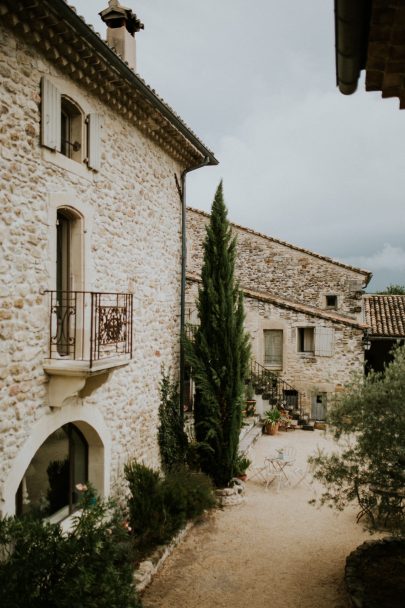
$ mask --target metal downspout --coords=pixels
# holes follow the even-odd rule
[[[183,171],[181,175],[181,203],[182,207],[181,226],[182,254],[181,252],[181,275],[180,330],[180,378],[179,397],[180,415],[183,420],[184,414],[184,402],[185,396],[184,392],[185,386],[185,360],[183,338],[185,327],[185,303],[186,281],[187,244],[186,241],[186,178],[187,174],[193,171],[212,164],[212,159],[207,156],[202,163]]]

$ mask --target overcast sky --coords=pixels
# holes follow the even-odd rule
[[[375,275],[367,291],[378,291],[391,283],[405,284],[405,204],[404,137],[405,111],[400,111],[398,99],[381,99],[380,93],[365,93],[363,80],[354,95],[346,97],[339,93],[335,85],[333,0],[290,1],[267,0],[125,0],[124,5],[130,7],[145,24],[145,30],[137,34],[137,71],[173,108],[215,154],[220,162],[219,167],[202,169],[188,176],[188,205],[209,211],[217,184],[223,177],[225,197],[231,220],[267,234],[371,271]],[[105,27],[96,13],[108,6],[108,0],[72,0],[79,13],[105,37]]]

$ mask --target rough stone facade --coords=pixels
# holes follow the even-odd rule
[[[306,304],[322,309],[327,309],[326,295],[337,295],[337,312],[361,320],[361,293],[364,285],[369,281],[371,276],[369,272],[351,267],[328,258],[232,223],[233,230],[237,238],[237,255],[236,274],[244,288],[278,295],[295,302]],[[188,272],[199,274],[202,262],[202,245],[205,235],[205,226],[210,215],[194,209],[188,209],[187,223],[188,237]]]
[[[363,330],[361,307],[361,288],[369,279],[369,273],[351,267],[239,226],[231,225],[237,238],[237,273],[245,298],[246,327],[252,337],[252,355],[257,362],[267,367],[264,358],[264,331],[269,330],[282,331],[282,362],[278,368],[272,370],[300,393],[303,407],[310,415],[316,413],[316,399],[320,399],[324,406],[333,394],[342,390],[353,372],[362,370],[364,365]],[[187,297],[190,323],[198,323],[194,302],[197,296],[197,289],[202,260],[202,246],[208,214],[188,208],[187,230],[188,236],[188,290]],[[328,349],[311,352],[300,352],[298,345],[298,333],[301,328],[311,328],[316,333],[327,335]],[[337,307],[327,307],[326,295],[337,295]]]
[[[1,247],[0,276],[0,408],[0,511],[13,512],[15,491],[35,451],[52,431],[68,422],[77,422],[91,445],[89,468],[93,467],[95,485],[105,494],[118,480],[124,463],[131,457],[158,467],[157,417],[162,364],[176,372],[178,363],[180,303],[181,223],[181,203],[175,179],[186,167],[139,130],[134,123],[120,116],[87,89],[77,84],[33,47],[0,25],[0,125],[1,148],[0,157],[2,200],[0,239]],[[44,371],[44,362],[49,355],[49,295],[44,291],[55,290],[56,209],[61,205],[69,205],[84,216],[83,250],[85,254],[82,289],[86,291],[133,293],[133,356],[130,361],[112,371],[104,382],[87,396],[72,396],[59,408],[50,407],[48,391],[49,377]],[[42,76],[48,76],[89,112],[97,112],[102,118],[100,171],[95,172],[82,165],[76,170],[72,160],[67,169],[59,155],[40,146],[40,84]]]

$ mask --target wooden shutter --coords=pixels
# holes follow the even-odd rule
[[[267,365],[281,368],[283,359],[283,330],[265,330],[264,333],[264,364]]]
[[[101,142],[101,119],[100,115],[95,113],[91,113],[88,117],[88,166],[96,171],[100,170]]]
[[[41,141],[42,145],[56,151],[60,152],[61,148],[61,96],[59,91],[55,85],[46,77],[42,77],[41,84]]]
[[[329,356],[329,357],[334,355],[334,345],[335,341],[334,330],[333,328],[321,327],[315,327],[315,355],[320,356]]]

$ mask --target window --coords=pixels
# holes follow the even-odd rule
[[[329,295],[326,295],[326,307],[336,309],[337,307],[337,296],[333,294]]]
[[[43,77],[41,83],[41,145],[79,163],[86,163],[89,168],[98,171],[100,167],[101,120],[99,114],[91,113],[86,117],[77,103],[66,95],[62,94],[56,85],[48,77]]]
[[[264,330],[264,365],[268,367],[274,367],[272,368],[282,369],[283,361],[283,330]]]
[[[310,353],[319,356],[334,356],[335,334],[333,328],[319,326],[317,327],[301,327],[297,328],[297,350],[301,353]]]
[[[55,516],[55,520],[60,520],[74,511],[78,502],[79,495],[75,484],[88,482],[88,445],[83,435],[75,425],[67,424],[57,430],[48,437],[35,454],[20,484],[16,497],[16,514],[35,513],[43,517]]]
[[[298,330],[298,352],[309,353],[314,353],[314,327],[299,327]]]
[[[66,156],[76,161],[81,162],[83,153],[82,148],[82,142],[83,120],[81,112],[75,105],[66,98],[62,96],[61,101],[61,153]]]

